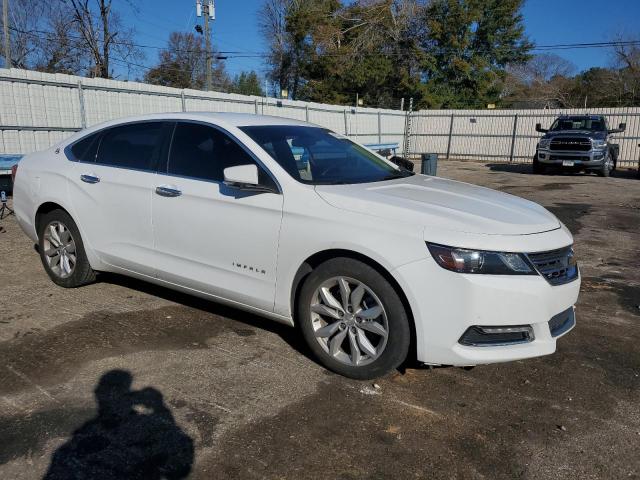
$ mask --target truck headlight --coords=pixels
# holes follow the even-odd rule
[[[501,275],[537,275],[536,271],[523,254],[474,250],[452,247],[430,243],[427,242],[428,249],[433,257],[440,266],[448,270],[460,273]]]
[[[539,142],[539,148],[548,148],[550,144],[551,140],[552,139],[541,139]]]
[[[596,139],[598,140],[592,140],[592,144],[594,149],[602,149],[606,147],[607,145],[607,144],[606,140],[602,140]]]

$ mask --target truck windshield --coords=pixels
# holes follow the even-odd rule
[[[409,176],[414,173],[400,169],[341,135],[319,127],[270,125],[268,126],[247,126],[239,128],[259,145],[295,179],[303,183],[316,185],[327,184],[346,184],[376,182]]]
[[[559,118],[555,120],[551,127],[550,131],[571,130],[579,130],[602,131],[606,129],[604,122],[602,118],[576,117],[569,117],[565,118]]]

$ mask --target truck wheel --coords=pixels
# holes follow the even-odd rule
[[[536,174],[544,174],[546,169],[545,166],[540,163],[536,155],[533,159],[533,173]]]
[[[408,317],[403,304],[394,288],[377,270],[366,264],[350,258],[334,258],[320,265],[310,273],[302,287],[298,300],[298,324],[307,343],[320,362],[327,368],[347,377],[364,380],[379,377],[397,367],[407,358],[410,342],[410,330]]]
[[[614,168],[614,163],[612,157],[610,153],[609,152],[606,156],[602,166],[598,171],[598,175],[599,175],[603,177],[609,177]]]

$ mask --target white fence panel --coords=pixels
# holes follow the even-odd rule
[[[136,114],[187,111],[233,112],[271,115],[307,121],[350,136],[361,143],[397,143],[402,153],[407,132],[407,112],[391,110],[332,105],[193,90],[184,90],[138,83],[44,73],[15,69],[0,69],[0,153],[25,153],[46,148],[85,126]],[[437,110],[419,111],[412,114],[408,154],[436,153],[445,158],[470,158],[491,161],[509,161],[530,162],[540,135],[535,129],[535,123],[548,127],[559,114],[586,113],[607,115],[612,128],[626,122],[626,131],[614,136],[620,147],[620,165],[636,165],[640,154],[640,108],[599,108],[594,109],[542,110]]]

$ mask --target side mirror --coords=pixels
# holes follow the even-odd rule
[[[413,172],[414,170],[414,166],[413,162],[402,157],[397,156],[393,156],[388,160],[393,163],[402,169],[408,171]]]
[[[537,123],[535,127],[536,131],[541,133],[545,133],[548,132],[548,129],[543,129],[540,123]]]
[[[224,184],[230,187],[248,191],[261,192],[273,192],[273,189],[260,184],[259,179],[259,171],[257,166],[252,164],[224,168]]]
[[[620,123],[619,126],[619,128],[610,130],[608,132],[609,134],[618,133],[624,132],[626,129],[626,123]]]

